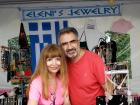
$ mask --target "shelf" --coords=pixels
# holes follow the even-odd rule
[[[129,73],[128,69],[122,69],[120,70],[113,70],[105,71],[106,74],[128,74]]]

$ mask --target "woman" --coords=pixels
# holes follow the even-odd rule
[[[42,50],[38,64],[34,73],[32,76],[30,84],[29,83],[28,96],[29,96],[28,105],[70,105],[69,98],[67,90],[67,70],[65,57],[63,51],[58,45],[52,44],[53,45],[48,45]]]

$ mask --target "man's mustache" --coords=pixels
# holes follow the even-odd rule
[[[74,50],[75,51],[77,50],[74,48],[71,49],[67,49],[66,52],[69,52]]]

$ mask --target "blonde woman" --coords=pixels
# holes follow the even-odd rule
[[[52,44],[53,45],[48,45],[42,50],[38,64],[34,73],[32,76],[29,86],[28,91],[28,105],[70,105],[68,93],[67,88],[68,81],[67,76],[67,70],[65,57],[63,51],[58,45]]]

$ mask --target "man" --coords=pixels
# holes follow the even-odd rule
[[[70,28],[67,28],[60,30],[59,36],[59,40],[60,44],[62,47],[68,60],[68,66],[69,84],[69,91],[71,103],[73,105],[96,105],[96,97],[99,96],[103,96],[105,92],[104,90],[105,88],[105,68],[104,64],[102,60],[99,56],[94,53],[87,50],[83,49],[80,48],[80,43],[78,39],[78,33],[76,29],[72,27],[68,27]]]

